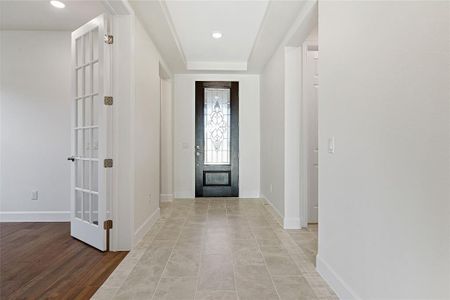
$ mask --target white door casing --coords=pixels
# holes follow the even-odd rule
[[[103,251],[107,249],[104,222],[110,218],[111,210],[111,188],[112,168],[104,166],[111,162],[104,160],[112,157],[111,141],[112,121],[112,108],[105,100],[105,96],[111,96],[111,67],[112,49],[106,38],[110,29],[108,16],[103,14],[80,27],[72,33],[72,62],[71,66],[72,82],[72,155],[73,164],[71,174],[71,235],[76,238]]]
[[[318,91],[319,84],[318,79],[318,66],[319,52],[316,45],[306,43],[303,48],[303,96],[302,103],[303,135],[302,139],[304,156],[303,161],[305,167],[304,172],[302,177],[305,182],[302,186],[307,190],[304,194],[306,202],[306,216],[304,215],[307,221],[302,224],[303,227],[307,226],[307,223],[318,223],[318,172],[319,168],[318,163]]]

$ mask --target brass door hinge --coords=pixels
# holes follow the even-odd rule
[[[109,252],[110,248],[110,229],[112,229],[113,225],[113,221],[111,220],[105,220],[103,226],[104,224],[104,230],[106,230],[106,251]]]
[[[104,168],[112,168],[113,166],[113,159],[104,159]]]
[[[104,105],[108,105],[107,106],[113,105],[113,97],[111,96],[105,96],[104,99]]]
[[[114,40],[114,39],[113,35],[108,35],[106,34],[104,38],[105,43],[108,44],[113,44]]]
[[[104,228],[105,230],[112,229],[113,227],[113,221],[111,220],[105,220],[104,223]]]

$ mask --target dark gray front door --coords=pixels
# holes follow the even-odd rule
[[[198,81],[196,84],[196,132],[195,159],[196,187],[195,191],[196,197],[239,197],[239,129],[239,82],[204,82]]]

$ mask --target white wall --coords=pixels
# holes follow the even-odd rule
[[[301,75],[302,71],[301,58],[302,51],[300,46],[317,24],[317,6],[315,1],[310,1],[303,8],[277,50],[265,66],[261,76],[261,193],[278,213],[283,220],[284,228],[299,228],[301,223],[300,216],[300,128],[301,106]]]
[[[70,129],[70,32],[28,31],[0,31],[1,63],[1,140],[0,207],[2,220],[18,221],[37,220],[68,220],[70,207],[70,163],[67,159],[71,152]],[[35,201],[31,199],[32,190],[39,190],[39,199]]]
[[[162,79],[161,82],[161,188],[161,201],[171,201],[173,198],[173,137],[172,98],[172,81],[169,79]]]
[[[240,197],[248,198],[259,197],[260,185],[260,131],[259,108],[259,75],[220,75],[198,74],[180,74],[175,76],[174,83],[174,104],[173,109],[174,125],[174,187],[175,197],[182,198],[193,198],[195,194],[195,155],[194,151],[195,135],[195,81],[239,81],[239,149],[240,153],[239,168],[239,189]]]
[[[134,49],[133,42],[134,18],[131,16],[123,15],[113,17],[114,42],[113,65],[113,93],[114,97],[113,114],[113,130],[114,134],[113,141],[114,166],[113,171],[113,216],[114,224],[112,230],[112,237],[111,241],[113,250],[130,250],[132,246],[135,232],[133,216],[134,214],[134,164],[133,157],[134,137],[132,129],[132,105],[134,97],[134,90],[133,53]],[[131,79],[125,81],[123,77]]]
[[[141,239],[141,232],[146,232],[149,227],[159,216],[160,174],[160,84],[159,69],[160,55],[138,19],[135,19],[134,44],[134,102],[132,105],[132,115],[134,118],[134,123],[132,127],[134,142],[134,151],[133,155],[134,163],[134,224],[136,240]]]
[[[261,76],[261,193],[273,206],[282,217],[284,217],[284,166],[284,144],[285,140],[284,129],[284,109],[285,85],[284,81],[285,73],[284,48],[279,48],[266,66]]]
[[[450,3],[446,1],[351,2],[320,1],[319,6],[320,87],[319,92],[319,208],[319,246],[318,269],[343,299],[450,299],[450,293],[450,93]],[[327,139],[333,136],[336,142],[336,152],[332,155],[327,153]]]

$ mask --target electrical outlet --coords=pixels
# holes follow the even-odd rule
[[[38,196],[38,191],[36,190],[34,190],[32,191],[31,200],[38,200],[39,194]]]

